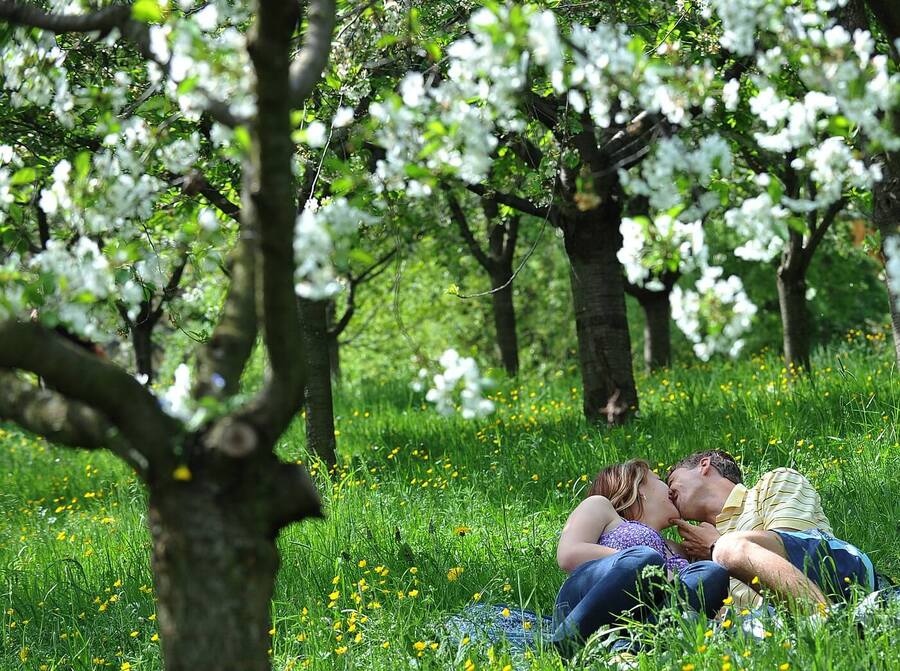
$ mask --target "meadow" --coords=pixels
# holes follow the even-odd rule
[[[868,551],[880,572],[900,577],[900,378],[885,334],[853,331],[839,344],[817,352],[813,377],[791,379],[776,353],[764,352],[740,362],[692,363],[638,379],[642,416],[624,428],[596,428],[583,421],[575,364],[544,379],[502,380],[491,393],[498,411],[487,419],[470,422],[439,417],[403,379],[346,385],[337,391],[336,418],[341,464],[329,473],[305,454],[302,419],[281,440],[282,457],[309,463],[326,505],[327,518],[293,525],[279,537],[282,561],[273,608],[272,653],[274,669],[560,669],[566,666],[554,650],[539,649],[524,655],[445,634],[442,623],[474,601],[549,612],[564,576],[555,563],[556,541],[563,522],[601,465],[635,456],[645,457],[663,474],[676,458],[695,450],[723,447],[741,460],[749,483],[770,468],[787,464],[804,472],[819,490],[836,533]],[[5,426],[0,442],[0,669],[41,671],[102,669],[151,671],[161,668],[145,519],[145,491],[134,475],[109,454],[63,450]],[[860,639],[850,619],[837,616],[825,624],[772,625],[762,640],[746,638],[733,626],[689,622],[633,631],[646,643],[636,668],[729,671],[739,669],[888,669],[900,667],[900,628],[885,620]],[[579,668],[617,668],[607,651],[597,646],[575,662]]]

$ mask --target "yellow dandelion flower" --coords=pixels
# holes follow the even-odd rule
[[[682,671],[694,671],[695,667],[696,666],[692,663],[687,663],[682,666]]]
[[[731,627],[733,623],[731,619],[726,619],[726,620],[722,622],[722,627],[727,629]]]
[[[729,596],[723,600],[723,604],[726,605],[731,605],[734,601],[733,597]]]
[[[130,671],[132,667],[131,666],[129,662],[123,662],[120,667],[120,671]]]
[[[510,612],[509,608],[504,608],[501,612],[502,616],[504,617],[508,617],[510,616]]]
[[[342,655],[347,652],[348,648],[346,645],[342,645],[344,646],[340,646],[335,649],[335,653],[338,655]]]
[[[413,644],[413,648],[417,651],[421,651],[425,649],[427,644],[423,641],[418,641]]]
[[[477,602],[480,601],[482,594],[479,592],[477,592],[473,594],[473,600]]]
[[[448,581],[456,581],[464,570],[464,567],[453,567],[448,571],[447,576]]]
[[[149,639],[153,642],[158,642],[159,640],[159,638],[158,634],[154,633],[151,637],[151,639]]]
[[[358,566],[360,568],[365,568],[367,565],[367,561],[364,559],[360,560],[359,559]]]
[[[786,662],[786,663],[781,664],[779,667],[779,671],[788,671],[790,668],[790,664]]]
[[[184,464],[180,465],[173,471],[172,476],[175,480],[180,481],[190,481],[192,478],[192,471]]]
[[[411,590],[407,593],[407,597],[413,598],[417,597],[419,593],[419,590],[415,589]]]
[[[340,593],[337,589],[329,594],[329,599],[333,601],[338,599],[340,595]]]
[[[131,632],[130,633],[130,637],[135,638],[139,636],[139,632],[137,631],[133,631]]]

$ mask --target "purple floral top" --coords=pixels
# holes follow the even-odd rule
[[[610,532],[603,533],[598,541],[601,545],[620,550],[635,546],[646,546],[658,552],[665,559],[665,567],[673,573],[677,573],[689,565],[688,560],[675,554],[668,546],[662,537],[655,529],[636,521],[625,520]]]

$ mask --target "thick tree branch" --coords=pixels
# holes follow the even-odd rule
[[[167,181],[174,186],[180,187],[186,195],[200,194],[210,203],[225,215],[240,223],[241,212],[240,207],[231,201],[212,185],[200,171],[193,171],[183,176],[170,173],[166,175]]]
[[[256,282],[258,243],[253,229],[246,228],[241,231],[239,239],[228,260],[230,282],[220,319],[209,340],[198,352],[196,384],[193,391],[194,397],[212,396],[218,398],[228,397],[237,393],[242,372],[255,344],[257,335]]]
[[[255,24],[248,42],[248,49],[255,72],[258,113],[252,129],[253,148],[244,166],[242,181],[246,193],[242,196],[244,229],[259,232],[261,270],[257,292],[265,343],[271,366],[271,373],[263,392],[235,418],[254,427],[262,449],[270,449],[303,405],[306,370],[302,331],[294,285],[295,264],[293,246],[296,206],[292,169],[294,147],[291,121],[292,99],[284,93],[289,90],[290,42],[298,11],[296,3],[279,0],[260,0]]]
[[[9,0],[0,0],[0,18],[14,25],[28,26],[50,31],[59,34],[75,32],[81,33],[98,31],[102,33],[108,32],[114,28],[118,28],[125,34],[125,28],[131,24],[142,25],[132,19],[132,5],[116,5],[85,14],[55,14],[46,12],[34,5],[27,5]]]
[[[506,239],[503,249],[501,260],[502,263],[508,263],[512,261],[517,243],[519,229],[521,217],[518,214],[510,218],[507,228]]]
[[[30,383],[14,372],[0,371],[0,419],[11,421],[26,430],[42,436],[57,445],[90,450],[109,449],[140,472],[145,465],[139,454],[134,451],[104,416],[82,403],[68,400],[60,394]]]
[[[180,424],[162,411],[156,398],[129,374],[111,362],[88,352],[36,323],[5,322],[0,323],[0,369],[19,369],[37,374],[51,387],[69,399],[79,402],[103,415],[143,457],[152,469],[169,465],[172,455],[167,450],[173,439],[181,430]]]
[[[475,238],[469,225],[465,213],[457,200],[450,187],[442,183],[441,186],[444,192],[453,219],[457,225],[461,235],[473,256],[484,269],[489,271],[494,267],[494,262],[483,250]]]
[[[539,207],[526,199],[515,195],[497,191],[493,189],[480,184],[466,184],[466,188],[470,191],[482,197],[489,197],[493,198],[499,202],[523,213],[542,218],[549,216],[553,209],[553,204],[548,204],[547,206]]]
[[[336,338],[342,334],[348,325],[355,312],[356,307],[355,302],[356,288],[364,282],[374,278],[381,274],[386,269],[389,262],[399,251],[399,247],[395,247],[359,275],[349,277],[349,283],[347,305],[344,314],[334,325],[327,329],[327,335],[332,338]]]
[[[307,13],[307,27],[304,37],[304,43],[299,53],[290,67],[290,82],[289,87],[291,104],[295,107],[301,106],[311,93],[325,68],[330,54],[331,41],[336,19],[336,4],[334,0],[311,0]]]
[[[841,198],[833,203],[826,209],[818,226],[811,230],[811,234],[801,252],[803,265],[804,269],[808,267],[817,248],[830,228],[833,224],[840,213],[847,204],[847,198]]]

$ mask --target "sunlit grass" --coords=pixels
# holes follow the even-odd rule
[[[819,489],[836,532],[869,552],[881,572],[900,576],[900,438],[900,380],[885,341],[852,333],[843,347],[818,353],[814,378],[792,380],[772,353],[741,362],[682,366],[639,380],[641,419],[621,429],[598,429],[582,422],[576,372],[572,366],[547,379],[500,383],[493,393],[499,410],[486,420],[471,423],[438,417],[403,380],[345,386],[337,392],[336,424],[343,462],[332,474],[311,466],[327,506],[327,519],[292,525],[279,539],[283,559],[273,609],[272,655],[275,669],[467,668],[560,668],[560,657],[552,650],[525,657],[444,636],[441,623],[473,602],[513,604],[548,613],[564,576],[555,565],[555,543],[563,521],[598,468],[612,461],[640,455],[662,470],[689,450],[726,448],[742,460],[750,482],[774,465],[791,465],[806,473]],[[144,492],[132,474],[109,454],[59,450],[7,427],[0,439],[0,570],[1,574],[0,669],[160,669],[144,512]],[[848,623],[835,622],[815,631],[805,624],[778,630],[762,641],[745,640],[731,628],[681,625],[644,632],[654,645],[639,657],[640,668],[707,669],[891,668],[900,637],[896,627],[861,641]],[[306,460],[299,420],[280,442],[283,458]],[[601,650],[582,663],[604,668],[607,654]]]

